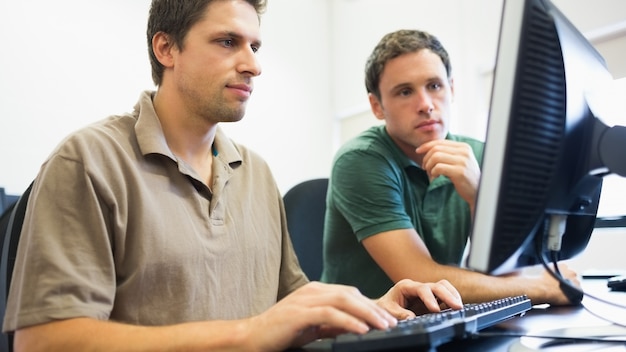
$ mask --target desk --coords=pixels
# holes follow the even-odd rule
[[[585,333],[595,330],[608,331],[619,328],[623,333],[622,339],[626,338],[626,329],[609,323],[593,314],[583,306],[567,306],[563,307],[534,307],[523,316],[513,318],[481,332],[498,334],[507,333],[521,334],[544,333],[568,328],[567,332],[573,334],[579,331]],[[526,352],[535,351],[537,344],[546,340],[527,337],[495,336],[488,336],[452,341],[437,347],[432,351],[443,352],[456,352],[460,351],[475,352],[499,351],[506,352]],[[606,285],[606,280],[584,280],[583,285],[585,292],[604,297],[610,297],[612,301],[621,303],[626,306],[626,292],[608,292]],[[575,344],[577,345],[567,344],[547,349],[554,352],[563,351],[626,351],[626,344],[621,345],[611,344]],[[321,341],[301,350],[301,351],[312,352],[331,351],[329,344]],[[610,308],[604,309],[610,312],[612,316],[626,317],[626,309]]]

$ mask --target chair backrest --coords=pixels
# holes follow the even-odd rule
[[[26,210],[29,195],[32,188],[32,182],[24,193],[19,197],[18,201],[10,205],[2,214],[0,218],[0,319],[4,319],[6,309],[6,305],[16,257],[17,248]],[[13,351],[13,335],[1,333],[0,336],[0,351],[5,351],[9,352]]]
[[[328,185],[328,178],[319,178],[305,181],[296,185],[286,192],[283,198],[285,206],[288,227],[295,251],[301,266],[308,278],[313,281],[320,280],[323,264],[323,235],[324,221],[326,206],[326,197]]]
[[[6,207],[7,208],[8,206],[6,199],[5,190],[3,187],[0,187],[0,214],[3,214]]]
[[[6,209],[7,209],[16,202],[19,197],[15,195],[7,194],[5,189],[2,187],[0,187],[0,214],[4,214]]]

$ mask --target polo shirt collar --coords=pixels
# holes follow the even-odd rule
[[[177,159],[169,147],[165,138],[163,130],[155,111],[153,103],[154,91],[143,91],[138,101],[134,108],[134,114],[137,118],[137,122],[135,126],[135,131],[139,147],[144,156],[151,154],[162,154],[174,160]]]
[[[175,161],[177,160],[174,154],[168,146],[164,133],[153,104],[154,91],[145,91],[141,93],[139,100],[134,108],[134,114],[137,118],[135,129],[139,147],[143,155],[154,154],[161,154],[166,156]],[[214,142],[214,149],[218,154],[218,158],[231,166],[231,168],[241,164],[242,157],[233,141],[218,126]]]

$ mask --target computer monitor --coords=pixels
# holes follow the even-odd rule
[[[607,126],[596,111],[601,111],[593,97],[614,82],[603,58],[569,20],[548,0],[504,0],[486,139],[467,264],[470,269],[492,274],[508,273],[523,267],[542,263],[548,254],[553,260],[569,259],[580,253],[587,245],[596,219],[603,176],[612,173],[626,176],[626,126]]]

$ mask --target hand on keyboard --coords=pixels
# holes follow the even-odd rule
[[[424,314],[413,318],[400,321],[396,327],[384,330],[373,330],[363,335],[353,334],[344,334],[337,337],[332,343],[333,351],[337,352],[346,351],[376,351],[384,348],[393,349],[399,348],[436,346],[456,338],[464,338],[495,324],[518,315],[522,315],[531,308],[531,301],[525,296],[515,296],[487,302],[474,304],[465,304],[461,310],[446,310],[441,312]]]
[[[378,305],[384,308],[398,319],[401,320],[414,317],[423,313],[440,311],[440,301],[445,306],[454,309],[461,309],[463,306],[460,294],[455,287],[446,280],[441,280],[436,283],[431,283],[419,284],[414,281],[408,280],[401,280],[382,297],[378,301]]]

